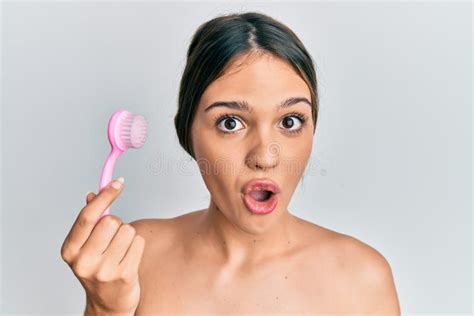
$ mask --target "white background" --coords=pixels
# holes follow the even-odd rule
[[[127,151],[118,161],[114,175],[126,177],[125,190],[112,207],[112,212],[129,221],[140,218],[171,217],[206,207],[210,198],[196,165],[179,146],[172,119],[177,109],[178,86],[191,36],[199,25],[221,13],[256,10],[278,19],[293,29],[303,42],[315,61],[321,105],[311,161],[289,207],[296,215],[329,228],[358,238],[381,252],[391,264],[403,313],[470,313],[472,297],[472,182],[472,4],[443,2],[250,3],[198,2],[189,3],[131,2],[10,2],[2,2],[2,54],[1,177],[2,315],[21,313],[53,315],[81,314],[85,304],[84,290],[60,256],[60,246],[84,202],[86,190],[96,191],[103,162],[109,151],[106,128],[109,115],[120,106],[143,116],[149,121],[148,139],[143,149]]]

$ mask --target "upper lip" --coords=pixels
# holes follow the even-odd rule
[[[280,192],[280,188],[276,182],[270,179],[264,178],[266,179],[254,179],[247,182],[243,188],[242,193],[244,194],[248,194],[253,191],[261,190],[265,190],[270,191],[276,194]]]

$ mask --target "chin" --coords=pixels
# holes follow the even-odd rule
[[[235,219],[239,222],[233,224],[237,226],[242,230],[250,234],[255,235],[262,235],[267,231],[271,230],[276,223],[279,219],[282,214],[282,210],[277,206],[271,213],[264,215],[254,214],[249,211],[243,204],[239,212],[244,215],[238,215]]]

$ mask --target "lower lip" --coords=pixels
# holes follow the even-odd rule
[[[271,213],[276,207],[278,202],[277,194],[272,194],[272,195],[268,200],[262,201],[258,201],[253,198],[249,195],[245,194],[242,196],[244,203],[249,211],[254,214],[263,215]]]

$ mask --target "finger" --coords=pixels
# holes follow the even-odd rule
[[[66,262],[69,262],[67,261],[72,260],[73,257],[75,257],[75,253],[74,255],[71,250],[67,248],[68,246],[69,239],[71,234],[70,230],[63,243],[61,250],[61,255]],[[96,194],[90,191],[89,190],[86,194],[86,205],[92,201],[96,196]]]
[[[65,239],[61,248],[61,255],[66,262],[72,259],[72,258],[76,255],[72,253],[71,249],[68,248],[68,244],[70,239],[71,234],[71,230],[70,230],[67,235]],[[86,205],[96,197],[96,194],[90,191],[89,190],[86,194]]]
[[[117,216],[113,215],[107,215],[102,218],[99,221],[95,226],[89,237],[81,248],[81,252],[87,253],[88,255],[95,256],[101,256],[106,249],[109,245],[111,241],[118,232],[123,223],[121,219]]]
[[[92,192],[91,193],[90,191],[86,193],[86,204],[90,203],[96,196],[96,194]]]
[[[120,269],[129,273],[138,273],[140,264],[144,249],[145,245],[145,241],[143,237],[139,235],[135,235],[134,239],[127,252],[122,260],[119,264]]]
[[[133,241],[136,234],[136,231],[134,227],[128,224],[125,224],[120,227],[118,231],[103,254],[104,258],[103,260],[109,263],[114,266],[118,266],[120,262],[124,257],[128,249],[131,245]]]
[[[88,238],[99,219],[99,217],[103,212],[119,195],[123,188],[122,177],[111,182],[101,190],[97,196],[81,210],[75,221],[65,242],[70,250],[74,253],[78,252]],[[117,185],[118,189],[111,185]]]

